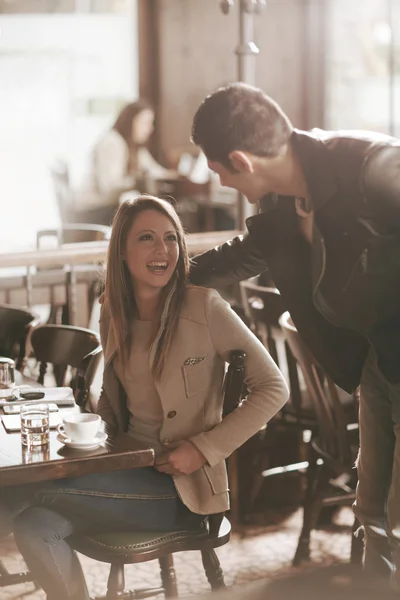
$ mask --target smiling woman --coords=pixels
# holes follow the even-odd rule
[[[111,430],[125,432],[138,443],[154,449],[156,457],[154,468],[131,469],[62,480],[30,492],[31,505],[14,518],[14,532],[18,546],[35,578],[51,598],[88,600],[88,594],[78,560],[68,543],[69,536],[91,530],[98,532],[117,530],[173,531],[191,529],[203,531],[205,515],[223,512],[230,507],[225,459],[263,426],[281,407],[289,396],[286,384],[267,351],[215,290],[191,286],[187,282],[189,262],[182,225],[174,209],[168,202],[146,195],[121,204],[115,216],[108,251],[104,302],[101,307],[100,332],[105,362],[102,393],[98,405],[98,412]],[[246,400],[222,420],[222,389],[226,363],[233,350],[241,348],[246,355],[244,379],[249,392]],[[21,504],[14,500],[7,513],[21,511]],[[25,488],[22,492],[24,507],[30,499]]]
[[[139,312],[141,320],[150,320],[152,316],[147,301],[157,295],[157,290],[166,286],[174,271],[179,257],[179,248],[177,235],[169,218],[165,215],[155,210],[147,210],[140,213],[135,220],[127,237],[126,248],[124,259],[131,276],[135,291],[136,300],[140,302]]]
[[[184,233],[181,223],[173,207],[167,202],[151,196],[144,195],[121,205],[115,216],[108,252],[106,278],[106,295],[123,363],[130,346],[132,337],[130,323],[133,316],[140,321],[151,321],[158,324],[157,341],[153,346],[154,357],[152,370],[155,375],[161,372],[165,354],[170,346],[179,312],[183,303],[189,265]]]

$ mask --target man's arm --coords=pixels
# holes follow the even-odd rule
[[[242,236],[238,236],[231,240],[215,248],[195,257],[191,260],[190,275],[189,275],[191,283],[208,287],[219,287],[227,285],[256,276],[263,272],[268,268],[264,258],[258,249],[253,244],[248,234]]]

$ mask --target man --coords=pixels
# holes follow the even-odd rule
[[[219,89],[204,100],[193,119],[192,139],[205,153],[209,166],[220,176],[221,184],[242,192],[251,204],[259,204],[260,214],[247,218],[248,233],[195,258],[191,273],[192,283],[218,286],[253,276],[268,268],[299,331],[313,353],[338,386],[352,393],[361,383],[360,429],[361,447],[358,463],[359,482],[354,510],[366,532],[365,566],[383,572],[385,566],[391,570],[390,556],[397,570],[392,582],[400,591],[400,141],[387,136],[366,132],[329,132],[318,130],[308,132],[296,130],[278,105],[259,89],[239,83]]]

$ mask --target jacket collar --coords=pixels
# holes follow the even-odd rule
[[[338,184],[332,166],[332,162],[329,155],[329,151],[322,139],[318,138],[315,132],[308,132],[295,129],[292,134],[291,139],[295,152],[300,162],[307,184],[311,197],[313,208],[316,212],[326,204],[338,192]],[[264,213],[275,209],[281,196],[275,193],[270,193],[259,200],[260,212]]]
[[[333,169],[329,151],[325,143],[318,135],[319,130],[313,130],[313,132],[308,132],[295,129],[292,134],[291,141],[302,167],[310,194],[314,210],[317,211],[328,202],[338,192],[338,183]],[[321,130],[321,134],[325,133]]]

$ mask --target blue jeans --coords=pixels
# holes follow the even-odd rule
[[[393,586],[400,591],[400,383],[392,384],[387,381],[378,367],[375,353],[371,350],[364,366],[361,380],[360,395],[360,451],[357,463],[358,475],[358,484],[354,512],[364,528],[365,536],[364,567],[369,571],[391,578]]]
[[[165,531],[199,527],[205,516],[192,514],[179,499],[171,477],[149,467],[144,468],[109,472],[59,480],[40,485],[19,487],[8,490],[0,505],[0,524],[6,533],[6,522],[12,521],[12,527],[17,545],[34,577],[51,600],[88,600],[89,596],[78,558],[68,543],[68,537],[73,534],[121,530],[136,530]]]

